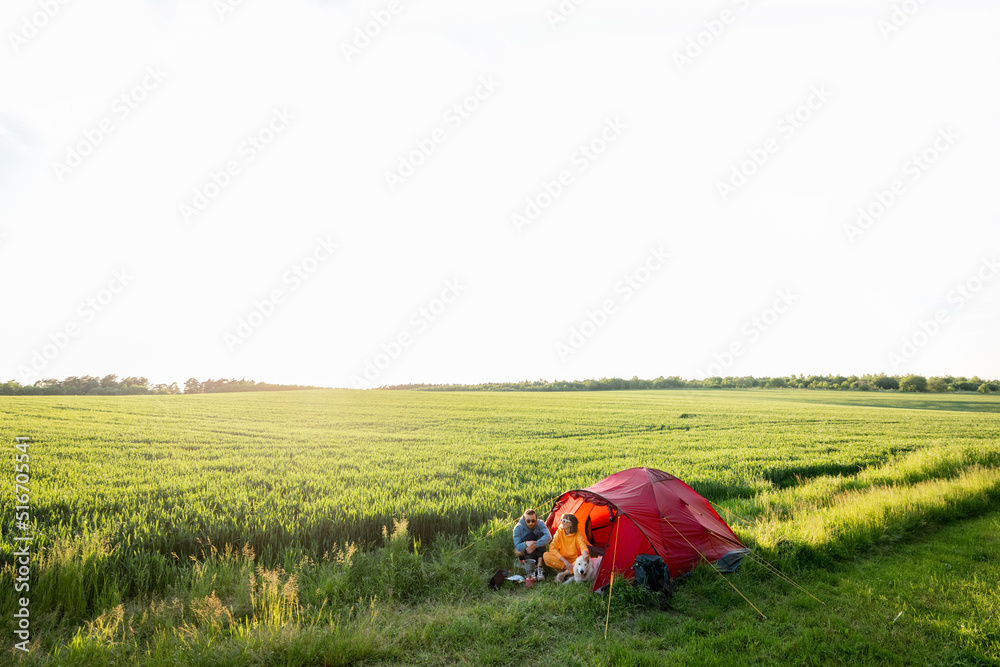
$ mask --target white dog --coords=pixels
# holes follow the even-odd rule
[[[577,558],[575,562],[571,574],[568,570],[557,575],[557,581],[561,583],[569,583],[573,582],[577,583],[590,582],[594,581],[600,568],[602,557],[591,558],[585,554]]]

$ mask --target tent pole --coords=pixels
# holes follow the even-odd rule
[[[608,539],[614,540],[615,545],[612,556],[611,579],[608,600],[608,606],[606,618],[606,625],[604,638],[607,639],[610,611],[611,597],[613,590],[613,586],[615,578],[615,570],[617,547],[617,541],[613,533]],[[617,531],[618,525],[619,525],[616,520],[614,531]]]

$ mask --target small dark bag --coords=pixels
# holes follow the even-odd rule
[[[488,583],[489,589],[496,590],[501,588],[510,574],[508,570],[504,569],[500,569],[492,576]]]
[[[633,568],[636,586],[643,586],[651,590],[662,594],[669,598],[672,594],[673,588],[666,564],[660,556],[647,554],[640,554],[636,558]]]

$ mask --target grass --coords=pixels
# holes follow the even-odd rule
[[[752,561],[730,578],[768,617],[764,621],[712,570],[702,569],[681,582],[669,607],[663,610],[655,597],[620,587],[612,593],[607,640],[604,636],[607,599],[578,586],[559,586],[548,580],[530,590],[511,584],[499,592],[488,592],[482,584],[449,601],[431,597],[417,604],[388,604],[376,599],[362,599],[336,614],[324,607],[303,608],[298,619],[252,614],[237,589],[224,585],[204,598],[194,584],[175,592],[188,596],[141,605],[132,602],[104,613],[53,654],[35,653],[22,664],[123,665],[225,665],[457,664],[512,665],[538,660],[569,665],[655,665],[667,663],[707,665],[780,664],[815,665],[993,665],[1000,662],[1000,595],[995,584],[1000,574],[1000,511],[951,525],[930,525],[904,542],[880,548],[857,560],[802,569],[796,578],[825,604],[782,582]],[[213,556],[203,576],[233,559],[239,564],[243,555]],[[282,575],[272,581],[277,601],[291,577]],[[305,574],[296,584],[305,599]],[[142,637],[153,642],[147,653]]]
[[[998,661],[995,582],[1000,556],[995,538],[1000,481],[1000,418],[997,397],[729,390],[550,394],[316,391],[295,393],[188,396],[0,398],[4,441],[31,434],[32,510],[35,523],[32,606],[35,649],[25,664],[185,664],[312,665],[402,662],[512,664],[543,654],[573,664],[658,664],[667,657],[688,664],[993,664]],[[486,593],[485,580],[499,567],[509,566],[511,518],[529,504],[545,509],[553,496],[636,464],[657,467],[678,475],[711,500],[746,543],[829,603],[825,608],[751,560],[730,580],[769,616],[765,622],[712,570],[701,570],[685,581],[666,613],[636,592],[615,591],[609,640],[602,639],[606,599],[546,582],[535,589]],[[0,627],[13,620],[12,515],[0,514]],[[906,603],[903,615],[883,629],[890,606]],[[928,596],[903,584],[919,580],[938,593]],[[927,579],[936,558],[953,566]],[[12,501],[10,485],[0,485],[0,503]]]

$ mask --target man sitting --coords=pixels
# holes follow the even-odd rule
[[[548,527],[539,520],[534,509],[527,509],[513,529],[513,538],[515,553],[530,577],[533,573],[535,579],[540,580],[544,578],[542,570],[542,559],[548,545],[551,541],[552,537]],[[528,566],[533,566],[534,572],[530,571]]]

